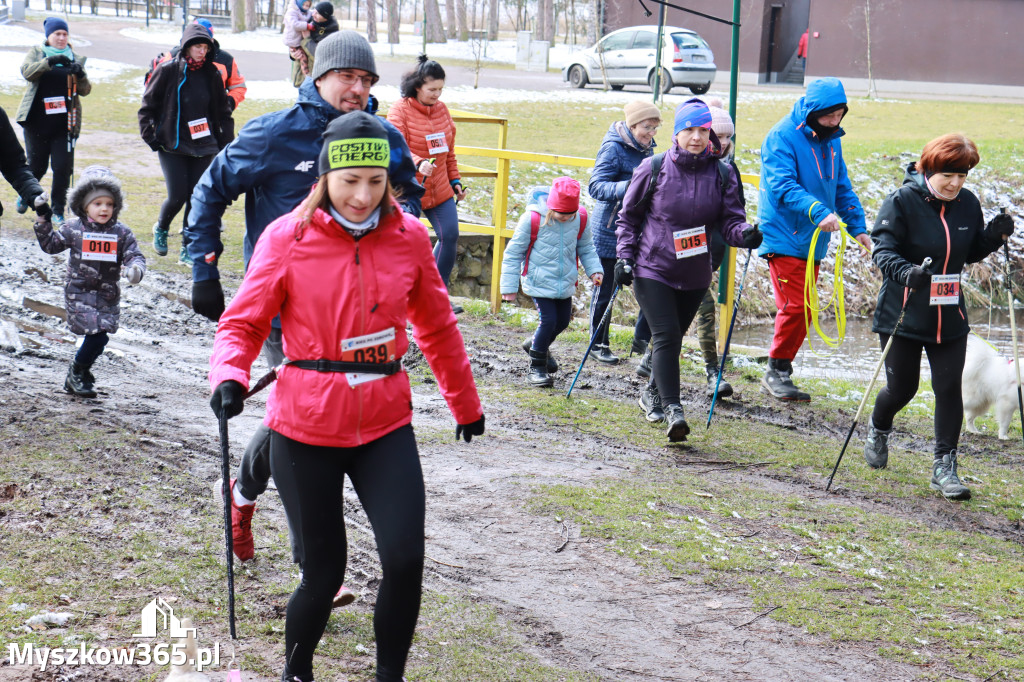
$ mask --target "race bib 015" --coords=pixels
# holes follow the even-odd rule
[[[708,252],[707,235],[704,225],[699,227],[682,230],[674,231],[673,236],[674,248],[677,259],[687,258]]]

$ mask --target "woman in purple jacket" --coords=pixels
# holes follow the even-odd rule
[[[673,145],[665,154],[646,159],[636,168],[617,221],[617,257],[614,281],[622,287],[635,283],[634,294],[652,330],[653,363],[650,383],[639,398],[641,408],[649,415],[662,403],[668,425],[667,436],[671,442],[684,441],[689,431],[680,402],[679,358],[683,334],[692,321],[712,278],[709,232],[719,230],[728,245],[750,249],[759,246],[763,237],[757,228],[747,223],[738,188],[739,179],[734,170],[723,187],[718,168],[721,144],[711,129],[712,117],[707,104],[696,98],[684,102],[675,112]],[[653,192],[648,193],[654,159],[660,159],[660,168],[653,182]]]

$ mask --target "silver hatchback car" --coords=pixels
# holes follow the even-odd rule
[[[562,69],[563,78],[576,88],[584,88],[588,83],[603,84],[602,66],[612,90],[621,90],[626,84],[646,84],[653,90],[655,86],[657,42],[657,26],[635,26],[617,30],[607,35],[594,46],[572,55]],[[661,90],[667,92],[677,86],[688,87],[694,95],[708,92],[717,70],[712,51],[704,39],[693,30],[665,26],[663,36]]]

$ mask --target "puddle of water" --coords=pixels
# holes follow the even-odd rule
[[[881,351],[877,334],[871,333],[871,319],[848,317],[845,340],[839,348],[833,349],[825,345],[812,330],[811,346],[805,341],[794,363],[798,376],[804,376],[829,379],[854,379],[869,381],[880,356]],[[991,324],[988,309],[968,310],[968,319],[974,332],[994,345],[1003,357],[1012,357],[1011,331],[1007,309],[991,311]],[[748,325],[740,326],[738,322],[733,334],[733,345],[751,347],[757,354],[766,356],[773,332],[772,325]],[[834,336],[835,331],[834,321],[822,321],[824,333]],[[1024,311],[1017,310],[1018,333],[1024,333]],[[927,360],[922,352],[922,378],[930,377]]]

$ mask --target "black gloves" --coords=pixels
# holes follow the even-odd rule
[[[194,311],[213,321],[217,322],[225,309],[224,293],[219,280],[206,280],[193,283],[192,294],[192,306]]]
[[[1014,224],[1013,219],[1009,214],[1003,213],[998,213],[986,224],[985,231],[987,237],[992,240],[1000,240],[1005,241],[1014,231]]]
[[[152,151],[160,151],[162,147],[160,143],[154,138],[154,140],[146,141],[147,145],[151,148]]]
[[[757,225],[750,225],[742,231],[743,241],[743,247],[747,249],[754,249],[759,247],[763,240],[763,235]]]
[[[210,399],[211,408],[218,419],[223,418],[229,419],[241,413],[244,405],[245,388],[238,382],[231,380],[227,380],[218,385]]]
[[[927,288],[931,280],[931,273],[920,266],[914,266],[906,273],[905,280],[905,284],[907,288],[916,290]]]
[[[478,436],[484,434],[484,426],[485,420],[483,414],[479,419],[469,424],[464,425],[459,423],[456,427],[456,441],[461,437],[467,442],[471,442],[473,435]]]
[[[56,55],[47,57],[47,61],[50,67],[61,66],[67,66],[71,64],[70,60],[66,56],[62,55]]]
[[[83,75],[84,69],[80,63],[74,62],[69,67],[69,72],[74,75],[79,77]]]
[[[227,98],[227,102],[229,110],[229,111],[234,112],[235,109],[237,105],[236,101],[232,97],[228,96]]]
[[[49,219],[52,215],[52,211],[48,203],[45,202],[40,205],[35,207],[35,210],[38,216],[45,219]]]
[[[634,262],[629,259],[618,259],[615,264],[614,269],[614,281],[617,286],[623,287],[627,287],[631,285],[633,281],[633,270]]]

